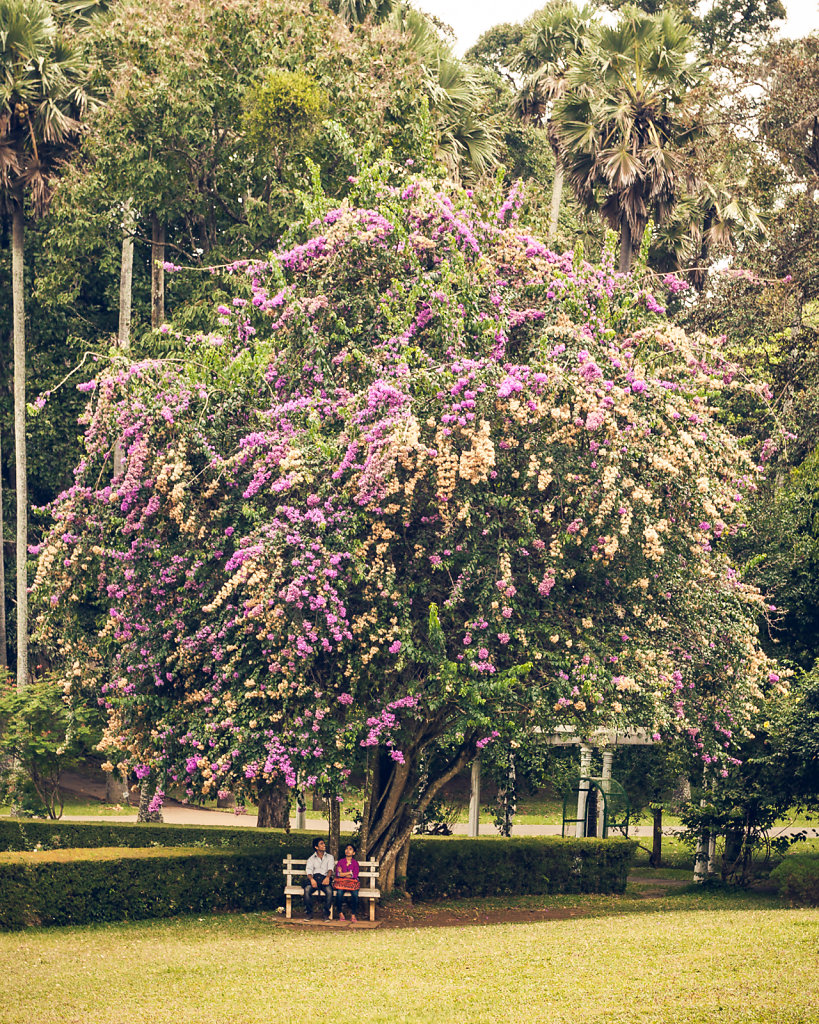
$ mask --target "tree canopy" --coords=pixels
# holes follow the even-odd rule
[[[114,761],[194,794],[319,782],[337,791],[365,754],[370,783],[361,843],[395,868],[417,819],[444,782],[494,739],[570,721],[582,729],[629,724],[684,736],[705,762],[724,769],[769,685],[780,685],[755,637],[763,597],[741,581],[724,551],[759,471],[715,418],[708,396],[747,387],[716,341],[689,337],[666,321],[657,297],[638,280],[612,274],[610,251],[601,267],[553,252],[518,228],[514,194],[495,211],[482,210],[467,194],[414,179],[390,186],[361,181],[357,202],[319,210],[302,243],[262,262],[240,262],[225,269],[216,331],[186,337],[186,357],[110,366],[89,383],[85,452],[73,485],[52,507],[55,524],[38,553],[39,636],[91,680],[109,718],[104,742]],[[126,451],[122,475],[110,481],[112,449],[119,442]],[[439,740],[447,744],[433,773],[424,761]],[[374,782],[376,749],[390,755]]]

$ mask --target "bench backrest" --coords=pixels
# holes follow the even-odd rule
[[[359,878],[362,888],[377,888],[377,884],[379,869],[379,860],[364,860],[359,862]],[[283,860],[283,873],[286,877],[286,884],[292,886],[294,877],[304,876],[307,862],[307,858],[294,858],[288,854]]]

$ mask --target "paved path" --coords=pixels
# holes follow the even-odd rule
[[[226,827],[255,827],[258,822],[255,814],[236,814],[231,811],[187,807],[174,805],[163,808],[163,816],[166,824],[207,825]],[[558,825],[520,823],[514,826],[513,835],[518,837],[560,835],[562,828]],[[131,813],[98,815],[64,815],[62,820],[71,821],[118,822],[136,822],[136,811]],[[327,829],[327,819],[308,818],[306,824],[308,830],[321,832]],[[637,838],[646,838],[652,835],[652,826],[633,826],[630,830],[630,836]],[[480,836],[494,836],[498,833],[491,823],[485,822],[480,825]],[[356,831],[356,823],[349,820],[341,820],[341,833],[350,833]],[[454,824],[454,835],[467,835],[468,828],[467,824]],[[796,828],[784,828],[775,834],[791,834],[803,830]],[[681,830],[677,826],[664,829],[664,835],[672,835]],[[819,828],[807,829],[809,837],[819,837]],[[294,816],[291,820],[291,827],[295,830],[296,820]]]
[[[223,827],[256,827],[258,817],[253,814],[238,814],[228,809],[218,809],[183,806],[172,800],[163,810],[164,821],[171,824],[208,825]],[[100,800],[105,799],[105,781],[100,771],[95,779],[78,772],[67,771],[63,777],[63,789],[87,797]],[[136,823],[136,808],[127,811],[123,808],[123,814],[64,815],[62,820],[72,821],[117,822]],[[512,833],[516,837],[561,835],[561,825],[516,823]],[[327,819],[308,818],[306,824],[307,830],[320,832],[327,830]],[[650,825],[631,826],[630,835],[636,838],[651,838],[652,830]],[[480,836],[497,836],[497,829],[489,822],[481,822]],[[350,820],[343,820],[340,825],[342,833],[353,833],[356,829],[356,823]],[[467,824],[454,824],[454,835],[468,835]],[[785,835],[800,832],[802,828],[784,828],[773,835]],[[681,830],[677,825],[663,829],[665,835],[673,835]],[[819,837],[819,828],[807,830],[809,837]],[[296,817],[291,817],[291,829],[296,829]]]

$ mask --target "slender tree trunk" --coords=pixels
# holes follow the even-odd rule
[[[27,514],[26,405],[26,361],[24,294],[24,218],[23,195],[18,193],[12,212],[12,267],[14,366],[14,403],[16,491],[17,661],[17,688],[20,692],[27,686],[28,678]]]
[[[559,215],[561,205],[564,177],[564,168],[562,160],[558,153],[555,158],[555,169],[551,196],[550,217],[547,240],[550,244],[557,235]]]
[[[156,788],[151,786],[149,779],[142,779],[140,787],[140,795],[137,819],[137,823],[155,823],[163,821],[162,810],[149,811],[149,806]]]
[[[122,228],[122,243],[119,300],[118,346],[122,354],[126,355],[130,349],[130,341],[132,302],[133,260],[135,221],[131,199],[125,205]],[[114,477],[120,476],[122,470],[123,450],[118,438],[114,444],[113,463]]]
[[[654,807],[652,810],[652,851],[649,862],[650,867],[657,869],[661,866],[662,856],[662,829],[663,807]]]
[[[5,583],[4,529],[3,510],[2,448],[2,441],[0,437],[0,669],[8,670],[7,649],[6,614],[5,606],[6,602]]]
[[[134,243],[135,219],[133,211],[132,201],[128,200],[125,205],[122,227],[122,245],[119,304],[118,346],[124,352],[128,352],[130,345],[130,339],[132,304],[133,259]]]
[[[631,230],[627,219],[624,215],[621,222],[620,239],[619,270],[622,273],[628,273],[631,267],[633,251],[633,243]]]
[[[259,786],[258,801],[258,817],[257,826],[262,827],[282,828],[290,832],[289,809],[289,789],[283,781],[276,784]]]
[[[328,849],[332,856],[337,860],[340,855],[339,847],[340,843],[340,809],[341,805],[334,795],[329,797],[328,801],[329,807],[329,826]]]
[[[165,319],[165,287],[164,270],[166,229],[164,225],[160,223],[158,216],[154,213],[151,217],[152,231],[151,266],[151,324],[154,329],[160,328]]]

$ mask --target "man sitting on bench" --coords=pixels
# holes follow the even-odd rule
[[[324,919],[329,920],[332,900],[332,879],[335,862],[332,856],[326,852],[326,844],[324,839],[318,838],[313,841],[313,855],[307,860],[306,867],[307,882],[304,887],[305,911],[305,920],[311,920],[313,913],[313,897],[319,894],[324,897]]]

